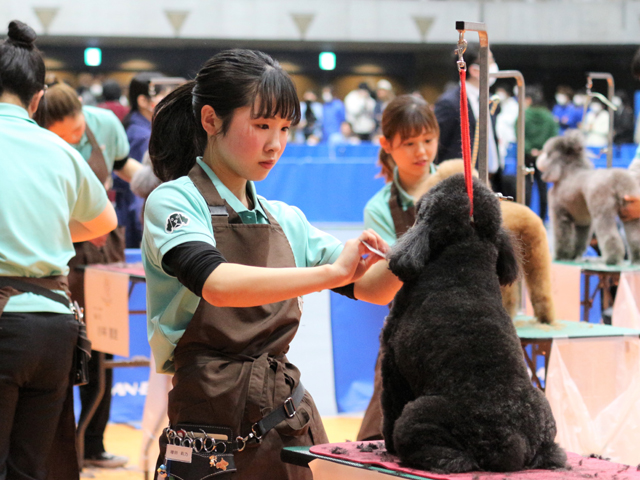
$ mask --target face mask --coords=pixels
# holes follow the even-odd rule
[[[622,101],[620,97],[614,96],[612,100],[612,103],[617,107],[621,107],[622,105]]]
[[[575,95],[573,98],[573,103],[576,105],[580,106],[584,104],[584,96],[582,95]]]
[[[598,113],[603,110],[601,109],[603,108],[601,104],[599,103],[592,103],[589,109],[595,113]]]
[[[516,98],[518,95],[519,90],[517,84],[516,86],[514,86],[513,94]]]
[[[495,63],[490,64],[488,68],[488,72],[491,73],[495,73],[499,72],[499,68],[497,64],[498,63],[493,62]],[[490,76],[489,81],[489,86],[490,86],[494,85],[497,79],[498,78],[493,77],[492,79]]]
[[[91,85],[89,89],[92,95],[96,97],[100,97],[102,94],[103,90],[102,85],[98,83],[95,83]]]
[[[496,94],[499,98],[501,102],[504,102],[508,97],[507,93],[501,90],[496,93]]]
[[[322,94],[322,98],[325,103],[327,103],[331,102],[333,98],[331,93],[329,92],[323,92]]]
[[[555,96],[556,102],[557,104],[562,105],[566,105],[568,102],[568,97],[564,94],[556,94]]]

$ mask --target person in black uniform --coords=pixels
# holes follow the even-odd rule
[[[460,85],[444,92],[435,103],[434,108],[440,130],[440,140],[436,164],[446,160],[462,158],[460,115]],[[466,86],[468,100],[469,126],[472,151],[477,141],[475,134],[479,104],[479,79],[480,68],[477,62],[479,52],[477,46],[472,45],[467,48],[464,58],[467,65]],[[489,138],[487,165],[491,184],[494,191],[503,192],[502,169],[497,140],[495,133],[495,121],[496,115],[492,115],[488,130]],[[488,59],[489,65],[489,72],[495,72],[499,70],[490,50]]]

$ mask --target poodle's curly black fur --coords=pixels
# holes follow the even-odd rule
[[[462,174],[445,179],[418,202],[416,223],[395,245],[389,256],[390,268],[405,284],[396,297],[382,333],[383,360],[382,367],[383,384],[382,403],[384,416],[383,431],[387,450],[398,455],[404,465],[429,471],[450,473],[480,470],[505,472],[539,468],[560,468],[565,466],[566,454],[554,441],[556,426],[548,403],[542,392],[532,385],[524,361],[520,343],[511,319],[502,306],[500,286],[514,282],[518,276],[518,263],[508,233],[502,228],[499,202],[491,191],[475,178],[474,183],[474,223],[469,219],[469,202]]]

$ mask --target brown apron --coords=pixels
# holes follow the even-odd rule
[[[300,371],[286,359],[285,355],[298,328],[301,314],[298,297],[284,301],[251,308],[216,308],[202,299],[175,350],[175,372],[172,390],[169,394],[169,418],[172,426],[186,423],[229,427],[235,436],[246,436],[251,430],[251,426],[284,402],[300,381]],[[222,199],[204,170],[198,164],[188,174],[209,205],[216,247],[229,262],[255,266],[275,268],[296,267],[291,247],[282,229],[273,216],[264,208],[270,224],[243,224],[235,211]],[[264,436],[260,444],[248,444],[243,451],[234,453],[237,472],[229,477],[238,480],[259,480],[312,479],[311,470],[286,464],[280,460],[281,449],[286,446],[304,446],[329,442],[314,401],[307,392],[293,417],[282,422]],[[164,446],[161,438],[161,461]]]
[[[125,262],[125,236],[124,227],[118,227],[106,235],[106,242],[102,247],[98,247],[89,241],[74,243],[75,255],[68,264],[70,270],[68,276],[72,299],[77,302],[81,308],[85,308],[84,271],[76,267],[83,265]],[[73,382],[70,382],[67,396],[60,419],[56,435],[57,440],[54,444],[49,459],[49,470],[47,480],[64,480],[79,479],[80,475],[76,447],[76,427],[73,402]],[[102,150],[88,124],[85,131],[92,148],[91,154],[87,162],[101,183],[105,184],[109,174]]]
[[[382,382],[381,365],[381,356],[379,352],[376,362],[374,376],[374,388],[372,397],[366,411],[359,431],[357,437],[357,441],[372,440],[379,440],[383,438],[382,431],[382,425],[383,415],[381,405]],[[403,234],[415,223],[415,206],[410,206],[407,210],[403,210],[400,199],[398,190],[394,181],[391,186],[391,193],[389,201],[389,206],[394,224],[397,239]]]
[[[396,233],[396,238],[400,238],[414,223],[416,214],[414,204],[406,209],[408,210],[403,210],[400,199],[400,195],[395,182],[392,181],[390,193],[389,206],[393,221]]]
[[[0,316],[2,314],[11,296],[21,295],[24,291],[11,284],[12,280],[23,282],[51,290],[56,290],[65,292],[70,299],[68,280],[66,276],[58,275],[60,276],[38,277],[21,277],[3,276],[1,277],[2,283],[0,286]],[[8,282],[8,286],[4,284]]]

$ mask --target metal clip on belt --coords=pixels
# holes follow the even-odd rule
[[[267,432],[283,421],[294,416],[305,394],[305,388],[300,382],[293,392],[292,396],[288,397],[280,406],[266,416],[261,420],[252,425],[251,432],[246,437],[238,436],[236,439],[237,445],[237,451],[243,451],[247,443],[254,440],[259,444]]]

